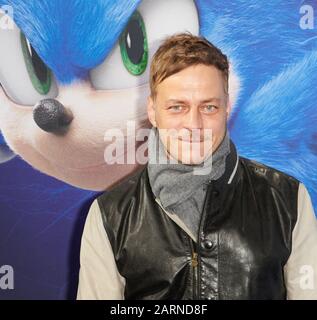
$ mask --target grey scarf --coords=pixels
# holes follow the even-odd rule
[[[203,165],[209,174],[195,174],[193,169],[197,169],[197,165],[188,165],[180,163],[168,163],[164,145],[159,137],[158,130],[152,127],[148,142],[149,159],[148,166],[148,170],[149,180],[153,194],[159,199],[163,207],[168,211],[177,214],[179,217],[192,232],[196,236],[198,232],[200,218],[206,190],[205,186],[208,181],[219,179],[225,171],[225,161],[227,156],[230,152],[230,139],[228,129],[223,140],[213,155],[206,159]]]

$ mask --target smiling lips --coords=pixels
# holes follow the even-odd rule
[[[207,130],[200,130],[194,131],[197,129],[193,129],[195,130],[191,132],[185,131],[187,132],[178,132],[178,134],[172,134],[174,137],[175,138],[182,142],[193,143],[198,143],[207,142],[210,140],[212,140],[212,133]]]
[[[191,135],[187,135],[181,136],[183,135],[178,135],[176,138],[181,141],[184,142],[197,143],[201,143],[205,141],[211,140],[211,137],[207,135],[207,136],[202,135],[198,134],[193,134]]]
[[[204,142],[204,139],[199,138],[195,139],[196,138],[192,139],[194,138],[190,139],[192,138],[179,138],[177,139],[183,142],[198,143]]]

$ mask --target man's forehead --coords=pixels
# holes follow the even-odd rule
[[[213,102],[217,102],[220,103],[223,99],[220,97],[216,97],[210,96],[212,97],[203,98],[205,97],[196,97],[198,98],[193,97],[193,98],[201,103]],[[166,102],[175,103],[184,102],[188,102],[192,100],[190,97],[171,97],[166,100]]]
[[[156,89],[157,93],[163,95],[165,99],[189,99],[196,98],[203,99],[216,98],[221,99],[224,94],[225,94],[224,81],[222,77],[220,77],[217,79],[209,79],[205,77],[204,79],[189,79],[175,78],[170,81],[164,81],[168,79],[168,78],[159,84]]]

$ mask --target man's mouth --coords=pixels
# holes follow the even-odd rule
[[[183,142],[197,143],[201,143],[205,141],[204,140],[203,138],[194,139],[188,138],[179,138],[177,139]]]

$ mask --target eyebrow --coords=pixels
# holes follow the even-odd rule
[[[206,99],[200,101],[200,103],[212,102],[216,102],[220,103],[221,101],[221,99],[219,98],[214,97]],[[187,101],[186,99],[182,100],[184,99],[168,99],[167,102],[178,103],[186,103]]]

